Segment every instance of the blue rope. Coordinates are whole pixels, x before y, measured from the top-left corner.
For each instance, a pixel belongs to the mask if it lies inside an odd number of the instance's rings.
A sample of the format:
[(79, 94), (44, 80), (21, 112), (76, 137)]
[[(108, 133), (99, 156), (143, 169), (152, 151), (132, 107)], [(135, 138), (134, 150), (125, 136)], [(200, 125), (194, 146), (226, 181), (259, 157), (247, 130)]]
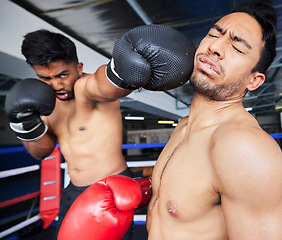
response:
[(124, 144), (122, 145), (122, 149), (134, 149), (139, 148), (137, 149), (143, 148), (141, 149), (148, 148), (158, 148), (163, 147), (167, 144), (165, 143), (143, 143), (139, 144)]
[(277, 139), (282, 138), (282, 133), (277, 133), (273, 134), (269, 134), (275, 139)]
[[(142, 143), (138, 144), (124, 144), (122, 145), (122, 149), (137, 149), (154, 148), (160, 148), (165, 146), (167, 144), (165, 143)], [(0, 155), (3, 154), (8, 154), (12, 153), (23, 152), (27, 151), (25, 147), (23, 146), (19, 146), (19, 147), (1, 148), (0, 149)], [(277, 133), (273, 134), (269, 134), (275, 139), (277, 139), (282, 138), (282, 133)], [(59, 144), (57, 144), (57, 147), (59, 147)]]

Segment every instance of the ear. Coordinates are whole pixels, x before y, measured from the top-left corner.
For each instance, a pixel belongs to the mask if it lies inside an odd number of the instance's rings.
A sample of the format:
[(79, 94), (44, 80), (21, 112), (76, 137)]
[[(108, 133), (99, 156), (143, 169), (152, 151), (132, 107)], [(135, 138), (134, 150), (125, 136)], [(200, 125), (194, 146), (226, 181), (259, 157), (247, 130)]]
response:
[(252, 74), (254, 75), (253, 76), (247, 87), (247, 88), (249, 91), (253, 91), (255, 90), (263, 84), (265, 80), (265, 75), (263, 73), (256, 72)]
[(77, 65), (77, 70), (79, 74), (79, 76), (81, 76), (83, 72), (83, 63), (81, 62), (80, 61)]

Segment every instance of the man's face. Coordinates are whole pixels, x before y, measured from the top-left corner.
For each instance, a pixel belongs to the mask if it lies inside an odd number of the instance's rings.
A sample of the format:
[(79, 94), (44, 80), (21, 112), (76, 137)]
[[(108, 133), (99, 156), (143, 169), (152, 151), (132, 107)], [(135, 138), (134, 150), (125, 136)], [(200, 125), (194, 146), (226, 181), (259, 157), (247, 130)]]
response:
[(251, 73), (252, 70), (258, 62), (263, 45), (262, 38), (262, 30), (260, 26), (254, 18), (245, 13), (232, 13), (219, 20), (210, 30), (206, 37), (201, 42), (196, 52), (194, 63), (194, 70), (191, 77), (191, 84), (196, 91), (209, 97), (210, 99), (219, 101), (239, 98), (243, 97), (249, 84), (257, 73)]
[(74, 84), (78, 78), (82, 75), (82, 71), (83, 67), (82, 63), (72, 63), (68, 64), (63, 61), (50, 62), (47, 66), (38, 65), (34, 65), (33, 68), (40, 80), (44, 81), (48, 84), (55, 90), (57, 98), (64, 101), (69, 100), (74, 98)]

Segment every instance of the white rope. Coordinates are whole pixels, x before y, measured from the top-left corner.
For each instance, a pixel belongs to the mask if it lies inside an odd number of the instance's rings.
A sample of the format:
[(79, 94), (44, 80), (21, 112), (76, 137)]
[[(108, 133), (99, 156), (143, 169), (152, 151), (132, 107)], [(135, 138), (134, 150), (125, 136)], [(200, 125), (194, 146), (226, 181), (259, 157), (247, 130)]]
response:
[(40, 169), (40, 165), (34, 165), (30, 166), (19, 168), (9, 170), (1, 171), (0, 174), (0, 179), (12, 176), (14, 176), (29, 172), (35, 171), (39, 169)]
[[(33, 165), (31, 166), (24, 167), (20, 168), (17, 168), (9, 170), (1, 171), (0, 174), (0, 179), (12, 176), (14, 176), (29, 172), (35, 171), (39, 169), (40, 169), (40, 165)], [(156, 162), (156, 160), (151, 160), (147, 161), (128, 161), (127, 163), (128, 167), (148, 167), (155, 166)], [(61, 163), (60, 165), (61, 169), (67, 170), (67, 164), (65, 163)], [(48, 158), (44, 159), (46, 160), (50, 159)]]
[[(155, 166), (156, 162), (156, 160), (150, 160), (146, 161), (127, 161), (128, 168), (129, 167), (146, 167)], [(67, 164), (65, 163), (61, 163), (61, 169), (67, 169)]]
[(148, 161), (131, 161), (133, 162), (129, 161), (127, 163), (128, 167), (146, 167), (155, 166), (156, 162), (156, 160), (152, 160)]
[(0, 232), (0, 239), (6, 237), (6, 236), (11, 234), (31, 224), (39, 220), (40, 220), (40, 215), (37, 215), (33, 217), (18, 224), (8, 229), (3, 231), (4, 232)]
[(134, 215), (134, 222), (144, 222), (145, 224), (146, 220), (146, 215), (144, 214), (138, 214)]

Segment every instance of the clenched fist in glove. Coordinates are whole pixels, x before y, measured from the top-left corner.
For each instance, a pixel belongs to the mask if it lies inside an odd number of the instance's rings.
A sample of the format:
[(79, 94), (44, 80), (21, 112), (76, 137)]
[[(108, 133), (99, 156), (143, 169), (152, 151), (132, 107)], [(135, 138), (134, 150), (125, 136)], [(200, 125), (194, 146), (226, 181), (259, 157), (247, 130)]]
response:
[(58, 234), (58, 240), (75, 240), (79, 239), (88, 240), (107, 240), (120, 240), (126, 232), (132, 222), (135, 208), (139, 205), (142, 199), (142, 192), (140, 184), (131, 178), (119, 175), (113, 175), (98, 181), (86, 189), (75, 201), (70, 208), (63, 221)]
[(121, 37), (116, 43), (113, 50), (112, 58), (107, 67), (106, 71), (108, 79), (116, 86), (120, 88), (135, 90), (133, 89), (144, 88), (150, 90), (156, 90), (160, 91), (172, 89), (180, 86), (188, 81), (192, 72), (194, 60), (195, 48), (191, 41), (181, 33), (172, 28), (160, 25), (145, 25), (130, 30)]
[(45, 134), (47, 130), (47, 126), (41, 116), (43, 115), (46, 116), (50, 115), (53, 111), (56, 102), (56, 98), (55, 93), (52, 87), (45, 83), (39, 80), (31, 78), (29, 78), (20, 81), (12, 87), (12, 88), (8, 93), (5, 100), (5, 110), (6, 114), (10, 121), (10, 126), (20, 140), (29, 141), (37, 141)]

